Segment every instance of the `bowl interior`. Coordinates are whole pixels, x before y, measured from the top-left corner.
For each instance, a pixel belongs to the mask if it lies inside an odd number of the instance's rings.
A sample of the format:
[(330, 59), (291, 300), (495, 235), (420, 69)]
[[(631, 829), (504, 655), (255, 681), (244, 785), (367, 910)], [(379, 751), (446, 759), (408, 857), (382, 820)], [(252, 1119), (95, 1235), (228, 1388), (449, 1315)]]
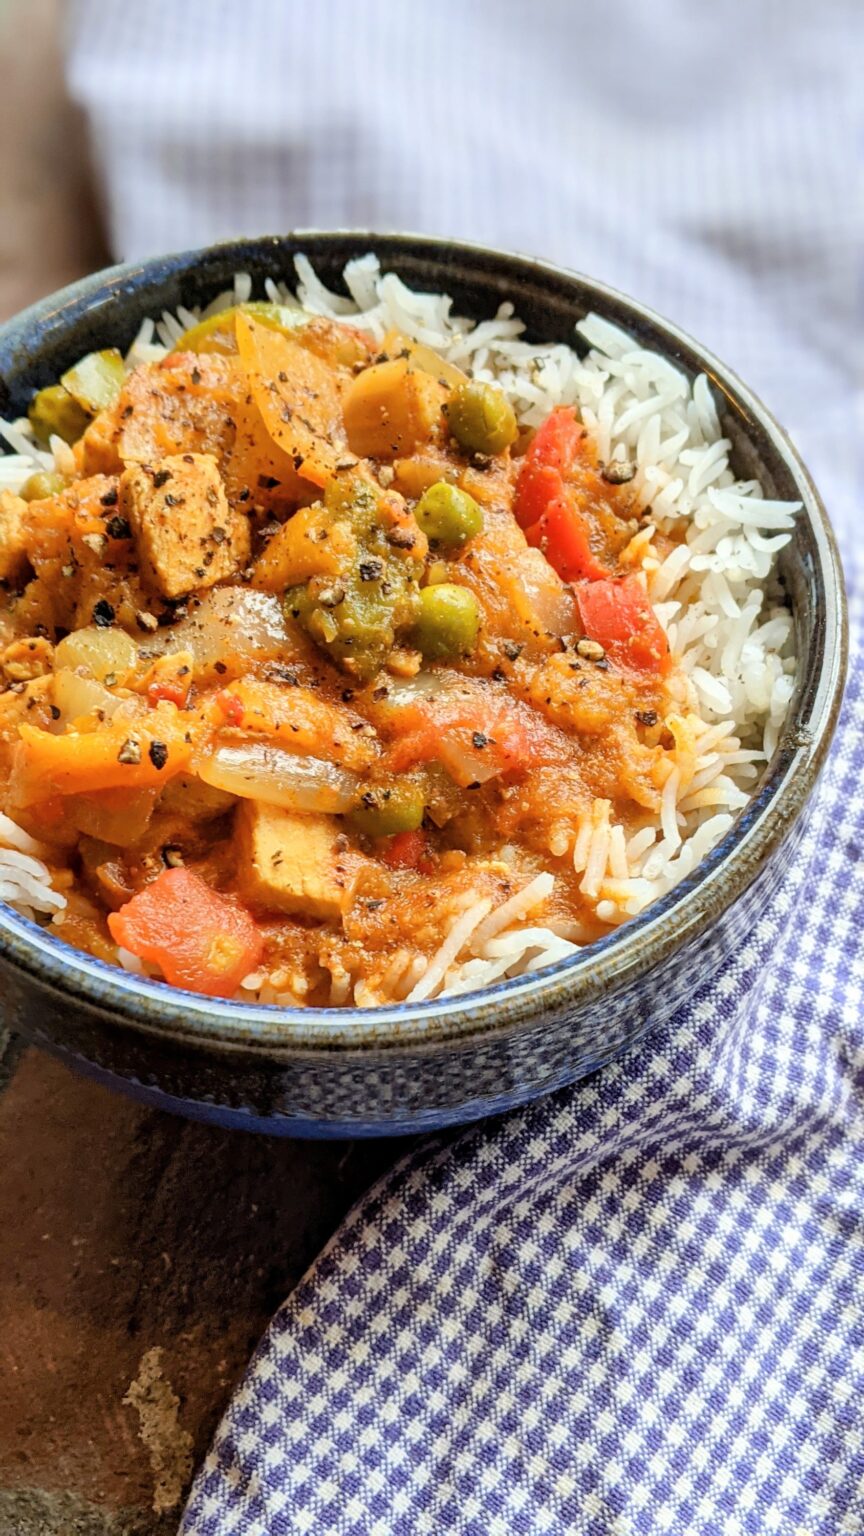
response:
[(259, 1050), (302, 1045), (348, 1047), (372, 1043), (386, 1047), (419, 1035), (450, 1038), (515, 1026), (541, 1009), (594, 994), (628, 969), (650, 966), (652, 955), (667, 953), (741, 892), (796, 818), (817, 775), (839, 707), (845, 663), (845, 617), (839, 560), (829, 524), (812, 482), (787, 438), (747, 387), (695, 342), (638, 304), (592, 280), (520, 257), (418, 237), (302, 232), (297, 235), (236, 242), (99, 273), (40, 303), (0, 329), (0, 412), (8, 417), (24, 412), (34, 389), (51, 382), (88, 348), (129, 345), (145, 316), (206, 303), (242, 270), (251, 273), (259, 297), (266, 277), (292, 280), (294, 253), (307, 253), (322, 280), (339, 289), (345, 262), (370, 250), (412, 287), (451, 293), (456, 311), (478, 320), (489, 316), (507, 298), (526, 323), (528, 340), (574, 343), (574, 324), (592, 309), (632, 333), (639, 345), (660, 351), (691, 377), (704, 371), (712, 382), (724, 431), (733, 443), (733, 467), (743, 478), (758, 477), (770, 496), (804, 502), (794, 537), (780, 557), (779, 573), (794, 610), (800, 669), (784, 732), (753, 799), (722, 843), (666, 898), (574, 959), (454, 1000), (373, 1010), (294, 1010), (216, 1002), (134, 978), (67, 947), (62, 941), (0, 905), (0, 943), (8, 959), (65, 992), (80, 995), (145, 1028)]

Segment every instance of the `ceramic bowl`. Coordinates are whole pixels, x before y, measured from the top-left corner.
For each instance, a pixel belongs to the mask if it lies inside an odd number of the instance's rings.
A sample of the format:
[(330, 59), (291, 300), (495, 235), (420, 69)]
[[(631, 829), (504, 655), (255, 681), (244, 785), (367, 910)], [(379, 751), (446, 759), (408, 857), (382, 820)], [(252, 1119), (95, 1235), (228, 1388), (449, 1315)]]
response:
[(229, 1126), (307, 1136), (378, 1135), (435, 1128), (505, 1110), (582, 1077), (624, 1050), (704, 988), (728, 960), (794, 859), (810, 797), (834, 730), (845, 672), (846, 626), (842, 576), (834, 538), (816, 490), (789, 439), (753, 394), (711, 354), (647, 309), (594, 281), (529, 259), (425, 238), (357, 232), (305, 233), (243, 241), (122, 266), (94, 275), (33, 306), (0, 329), (0, 412), (22, 413), (34, 389), (55, 381), (63, 369), (91, 347), (128, 346), (145, 316), (209, 301), (240, 269), (252, 273), (258, 293), (265, 278), (291, 276), (293, 253), (305, 250), (326, 282), (338, 287), (346, 260), (372, 250), (410, 285), (454, 294), (459, 311), (483, 319), (505, 298), (513, 300), (534, 341), (573, 341), (573, 325), (591, 309), (633, 332), (641, 345), (661, 351), (690, 376), (704, 371), (711, 379), (737, 471), (759, 477), (769, 495), (803, 501), (794, 538), (782, 554), (781, 572), (794, 612), (800, 668), (785, 731), (757, 792), (726, 838), (683, 884), (638, 918), (569, 961), (458, 999), (374, 1010), (287, 1010), (222, 1002), (168, 988), (98, 962), (0, 904), (0, 962), (4, 1022), (79, 1068), (154, 1105)]

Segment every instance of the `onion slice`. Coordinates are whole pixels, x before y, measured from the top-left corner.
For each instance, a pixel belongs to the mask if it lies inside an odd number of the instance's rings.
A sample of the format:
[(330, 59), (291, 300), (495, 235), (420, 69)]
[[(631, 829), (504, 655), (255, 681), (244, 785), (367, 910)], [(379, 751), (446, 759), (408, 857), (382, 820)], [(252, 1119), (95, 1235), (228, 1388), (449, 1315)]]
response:
[(206, 784), (238, 796), (302, 813), (336, 814), (350, 810), (357, 801), (362, 781), (359, 775), (337, 765), (317, 758), (296, 756), (270, 744), (252, 742), (218, 747), (213, 754), (201, 760), (197, 769), (198, 777)]

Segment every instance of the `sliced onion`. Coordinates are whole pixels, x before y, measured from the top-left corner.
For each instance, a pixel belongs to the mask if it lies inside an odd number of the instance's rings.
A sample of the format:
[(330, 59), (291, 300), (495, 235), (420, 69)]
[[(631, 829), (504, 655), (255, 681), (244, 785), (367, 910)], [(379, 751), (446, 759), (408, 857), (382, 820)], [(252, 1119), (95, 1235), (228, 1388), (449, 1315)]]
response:
[(504, 771), (501, 759), (487, 749), (479, 750), (472, 745), (466, 732), (460, 729), (442, 733), (438, 750), (439, 761), (457, 784), (464, 788), (474, 784), (482, 784)]
[(60, 714), (55, 726), (56, 730), (62, 730), (70, 721), (101, 711), (106, 719), (111, 717), (122, 702), (92, 676), (84, 676), (66, 667), (61, 667), (55, 673), (53, 679), (53, 701)]
[(386, 706), (397, 709), (434, 699), (440, 699), (465, 683), (458, 674), (442, 670), (437, 672), (418, 672), (415, 676), (408, 678), (389, 678), (387, 684)]
[(466, 382), (468, 376), (460, 369), (440, 356), (431, 348), (420, 342), (412, 341), (397, 331), (391, 331), (385, 338), (385, 349), (394, 355), (403, 355), (407, 352), (411, 364), (416, 368), (455, 387)]
[(119, 806), (112, 795), (80, 795), (67, 798), (66, 813), (70, 823), (81, 833), (117, 847), (129, 847), (138, 841), (148, 828), (157, 796), (156, 789), (130, 790), (113, 792), (123, 800)]
[(572, 590), (564, 584), (539, 549), (528, 547), (520, 554), (518, 567), (519, 581), (523, 591), (539, 621), (551, 635), (563, 636), (574, 632), (578, 625), (576, 605)]
[(190, 612), (187, 618), (149, 638), (145, 647), (148, 654), (154, 656), (184, 649), (192, 650), (198, 679), (214, 674), (218, 662), (222, 679), (242, 675), (256, 660), (290, 660), (296, 656), (296, 645), (288, 634), (279, 600), (275, 595), (246, 587), (229, 586), (210, 591)]
[(136, 665), (138, 647), (134, 640), (120, 628), (100, 628), (96, 626), (87, 626), (69, 634), (56, 645), (54, 659), (55, 668), (75, 670), (85, 667), (94, 678), (101, 681), (112, 674), (122, 677)]
[(362, 782), (360, 776), (335, 764), (312, 757), (300, 757), (268, 744), (250, 742), (235, 746), (222, 746), (198, 765), (198, 775), (206, 784), (235, 795), (303, 813), (321, 812), (331, 814), (348, 811), (356, 803)]

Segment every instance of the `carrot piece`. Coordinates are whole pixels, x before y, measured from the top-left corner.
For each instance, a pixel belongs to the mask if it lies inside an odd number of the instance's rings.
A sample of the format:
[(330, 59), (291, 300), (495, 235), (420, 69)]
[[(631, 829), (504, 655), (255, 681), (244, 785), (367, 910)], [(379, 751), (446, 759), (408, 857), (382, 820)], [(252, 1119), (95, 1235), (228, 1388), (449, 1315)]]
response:
[(259, 557), (254, 570), (253, 583), (260, 590), (282, 593), (289, 586), (296, 585), (318, 575), (338, 575), (352, 565), (356, 551), (356, 540), (348, 524), (344, 522), (334, 522), (328, 511), (320, 503), (300, 509), (277, 531)]
[(215, 696), (214, 702), (228, 725), (237, 726), (252, 734), (260, 733), (281, 743), (293, 755), (307, 755), (342, 764), (353, 770), (367, 769), (377, 756), (377, 748), (360, 729), (364, 724), (363, 718), (345, 705), (330, 702), (314, 689), (295, 686), (289, 688), (264, 680), (247, 677), (233, 682)]
[(110, 789), (160, 787), (188, 766), (194, 748), (187, 729), (188, 717), (182, 717), (172, 706), (160, 705), (142, 721), (112, 721), (89, 733), (68, 732), (57, 735), (24, 722), (19, 725), (11, 779), (11, 800), (21, 807), (59, 795), (84, 794)]
[(167, 869), (115, 913), (108, 914), (108, 927), (116, 943), (145, 961), (159, 966), (166, 980), (172, 985), (218, 997), (232, 997), (243, 978), (259, 963), (265, 944), (249, 912), (235, 900), (212, 889), (203, 879), (184, 867)]
[(324, 486), (331, 475), (342, 451), (343, 438), (338, 387), (333, 373), (321, 359), (280, 332), (264, 327), (239, 310), (235, 318), (239, 354), (248, 377), (250, 388), (268, 436), (280, 450), (292, 459), (297, 472), (315, 485)]
[(601, 644), (613, 660), (642, 671), (664, 674), (669, 670), (670, 660), (668, 640), (640, 583), (633, 576), (619, 580), (597, 580), (577, 587), (576, 594), (580, 614), (587, 636)]

